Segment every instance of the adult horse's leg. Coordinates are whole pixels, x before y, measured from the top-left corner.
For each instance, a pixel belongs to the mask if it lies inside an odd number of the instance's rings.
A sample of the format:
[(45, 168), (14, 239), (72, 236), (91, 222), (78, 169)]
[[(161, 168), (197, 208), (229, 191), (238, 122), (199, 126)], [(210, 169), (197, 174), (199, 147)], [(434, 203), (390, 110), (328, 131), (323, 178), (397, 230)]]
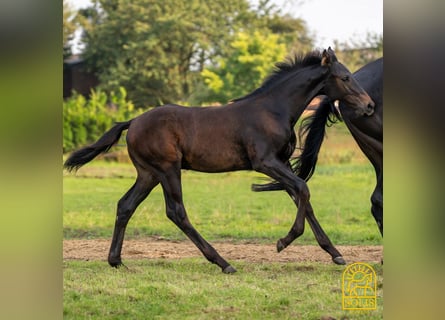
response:
[(371, 201), (372, 205), (371, 210), (372, 213), (378, 226), (382, 236), (383, 236), (383, 176), (381, 172), (380, 172), (377, 178), (377, 182), (376, 187), (371, 197)]
[(131, 217), (139, 204), (148, 196), (151, 190), (160, 182), (148, 172), (140, 172), (135, 183), (121, 199), (119, 200), (117, 208), (117, 213), (111, 245), (108, 258), (108, 263), (114, 267), (118, 267), (122, 264), (121, 257), (121, 253), (126, 227)]
[(290, 230), (286, 236), (278, 240), (277, 245), (278, 252), (282, 251), (286, 247), (304, 232), (304, 219), (307, 218), (318, 242), (323, 249), (330, 254), (334, 262), (338, 264), (343, 264), (345, 263), (341, 255), (331, 242), (321, 227), (316, 219), (311, 205), (309, 199), (310, 195), (309, 190), (305, 181), (297, 176), (284, 164), (277, 159), (269, 159), (269, 160), (257, 165), (255, 169), (269, 176), (282, 184), (298, 208), (296, 218)]
[(218, 265), (224, 273), (233, 273), (237, 271), (228, 262), (221, 257), (218, 253), (199, 233), (193, 226), (189, 220), (184, 206), (182, 197), (181, 176), (180, 166), (176, 166), (165, 171), (165, 175), (162, 176), (161, 180), (161, 184), (163, 188), (166, 205), (166, 213), (169, 219), (177, 225), (190, 239), (210, 262)]

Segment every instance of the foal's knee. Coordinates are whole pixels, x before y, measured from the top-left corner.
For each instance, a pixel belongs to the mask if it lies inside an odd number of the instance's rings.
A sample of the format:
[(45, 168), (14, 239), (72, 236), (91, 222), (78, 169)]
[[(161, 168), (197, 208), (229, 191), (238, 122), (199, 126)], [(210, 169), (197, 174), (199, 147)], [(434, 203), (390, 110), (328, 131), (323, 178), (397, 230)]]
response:
[(298, 192), (298, 196), (300, 200), (301, 201), (308, 202), (310, 198), (310, 193), (309, 188), (306, 183), (305, 181), (298, 181), (296, 184), (296, 188)]

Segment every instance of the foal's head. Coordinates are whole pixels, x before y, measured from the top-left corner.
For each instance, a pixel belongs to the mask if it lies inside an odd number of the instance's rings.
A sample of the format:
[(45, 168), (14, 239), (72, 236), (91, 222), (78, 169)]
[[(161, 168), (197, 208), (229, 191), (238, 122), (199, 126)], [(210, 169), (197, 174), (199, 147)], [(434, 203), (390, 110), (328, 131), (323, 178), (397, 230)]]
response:
[(324, 93), (332, 100), (340, 100), (348, 104), (351, 108), (355, 109), (357, 115), (371, 115), (374, 111), (374, 103), (365, 90), (360, 86), (351, 73), (345, 66), (338, 61), (333, 50), (330, 48), (323, 51), (321, 64), (329, 69), (329, 74), (324, 87)]

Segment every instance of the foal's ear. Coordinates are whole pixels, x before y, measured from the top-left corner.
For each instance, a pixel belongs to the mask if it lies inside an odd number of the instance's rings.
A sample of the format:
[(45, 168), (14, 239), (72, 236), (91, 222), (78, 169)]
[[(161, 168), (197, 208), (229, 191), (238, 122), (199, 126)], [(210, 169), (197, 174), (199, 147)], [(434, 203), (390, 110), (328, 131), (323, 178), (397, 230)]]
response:
[(331, 62), (331, 57), (328, 51), (325, 49), (322, 54), (322, 58), (321, 65), (324, 66), (330, 66)]
[(338, 61), (334, 52), (331, 48), (330, 46), (327, 50), (325, 49), (322, 54), (322, 58), (321, 65), (324, 66), (329, 66), (331, 63), (336, 62)]
[(338, 61), (336, 56), (334, 52), (331, 48), (330, 46), (328, 49), (328, 54), (330, 55), (331, 61), (332, 62), (336, 62)]

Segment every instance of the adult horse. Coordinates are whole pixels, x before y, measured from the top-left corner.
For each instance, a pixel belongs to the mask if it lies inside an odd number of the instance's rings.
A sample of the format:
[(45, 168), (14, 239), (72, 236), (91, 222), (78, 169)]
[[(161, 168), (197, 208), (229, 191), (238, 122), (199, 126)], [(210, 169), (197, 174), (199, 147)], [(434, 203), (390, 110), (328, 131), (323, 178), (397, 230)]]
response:
[[(315, 169), (318, 154), (325, 135), (325, 130), (326, 124), (342, 118), (356, 141), (360, 148), (370, 161), (375, 169), (376, 177), (376, 186), (371, 197), (371, 211), (383, 237), (383, 58), (380, 58), (362, 67), (352, 75), (368, 93), (375, 103), (375, 110), (373, 114), (369, 116), (364, 116), (352, 110), (351, 105), (346, 101), (340, 101), (339, 108), (341, 114), (341, 118), (337, 115), (337, 111), (328, 98), (324, 98), (320, 103), (314, 115), (303, 121), (303, 125), (299, 130), (300, 136), (307, 134), (303, 148), (303, 152), (297, 159), (293, 168), (294, 172), (301, 178), (308, 182)], [(274, 182), (269, 184), (259, 185), (252, 185), (253, 191), (263, 191), (282, 190), (285, 188), (279, 183)]]
[(336, 263), (345, 263), (340, 254), (334, 247), (315, 218), (309, 199), (309, 190), (304, 180), (296, 177), (286, 163), (293, 151), (289, 146), (289, 140), (295, 145), (294, 125), (307, 105), (317, 94), (324, 93), (333, 100), (344, 100), (360, 114), (372, 114), (374, 104), (368, 95), (358, 84), (347, 69), (337, 59), (331, 48), (322, 52), (313, 52), (303, 57), (277, 65), (275, 72), (255, 91), (224, 106), (211, 108), (187, 107), (176, 105), (167, 105), (153, 109), (129, 121), (118, 123), (101, 137), (98, 141), (71, 154), (64, 164), (68, 170), (77, 169), (108, 149), (117, 142), (123, 131), (128, 129), (126, 138), (128, 152), (137, 172), (136, 182), (118, 202), (116, 220), (108, 260), (110, 265), (116, 267), (122, 265), (121, 254), (125, 230), (129, 220), (137, 207), (149, 194), (156, 185), (161, 184), (166, 204), (166, 214), (190, 239), (210, 262), (217, 264), (226, 273), (232, 273), (236, 271), (198, 232), (192, 225), (187, 216), (183, 201), (181, 183), (181, 169), (189, 169), (204, 172), (223, 172), (239, 170), (256, 170), (280, 182), (298, 207), (296, 219), (289, 235), (278, 242), (287, 244), (303, 232), (305, 216), (309, 219), (321, 247), (328, 252)]

